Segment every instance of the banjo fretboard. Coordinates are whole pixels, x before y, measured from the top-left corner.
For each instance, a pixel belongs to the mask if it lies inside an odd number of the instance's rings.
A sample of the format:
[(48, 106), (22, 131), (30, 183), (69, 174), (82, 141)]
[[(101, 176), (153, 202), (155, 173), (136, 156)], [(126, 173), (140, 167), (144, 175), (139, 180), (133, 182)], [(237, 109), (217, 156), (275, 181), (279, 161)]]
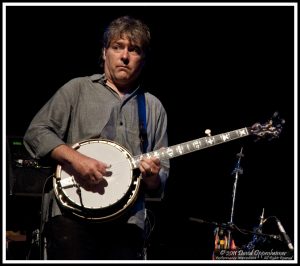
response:
[(249, 135), (249, 131), (247, 127), (243, 128), (224, 133), (212, 136), (204, 137), (193, 140), (161, 149), (133, 157), (134, 159), (134, 168), (138, 168), (140, 161), (144, 156), (149, 158), (154, 156), (161, 160), (165, 159), (169, 159), (190, 153), (206, 148), (210, 147), (227, 142), (240, 138), (245, 137)]

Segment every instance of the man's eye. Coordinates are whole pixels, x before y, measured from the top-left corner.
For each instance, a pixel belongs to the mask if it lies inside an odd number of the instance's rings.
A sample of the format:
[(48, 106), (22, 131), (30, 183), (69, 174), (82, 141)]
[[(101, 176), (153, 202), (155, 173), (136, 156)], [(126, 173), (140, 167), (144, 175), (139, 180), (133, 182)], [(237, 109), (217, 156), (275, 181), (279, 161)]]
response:
[(142, 52), (140, 48), (136, 46), (132, 47), (129, 49), (129, 51), (137, 54), (141, 54), (141, 52)]
[(121, 49), (122, 48), (118, 45), (114, 45), (113, 44), (112, 49), (117, 50)]

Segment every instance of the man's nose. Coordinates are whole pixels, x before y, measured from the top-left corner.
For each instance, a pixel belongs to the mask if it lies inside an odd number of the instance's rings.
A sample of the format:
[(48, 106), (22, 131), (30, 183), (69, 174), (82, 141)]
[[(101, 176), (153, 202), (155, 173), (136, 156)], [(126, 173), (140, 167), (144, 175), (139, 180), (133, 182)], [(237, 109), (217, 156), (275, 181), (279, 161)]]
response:
[(121, 59), (123, 62), (123, 63), (127, 65), (129, 62), (129, 54), (128, 49), (124, 49), (122, 53), (122, 55)]

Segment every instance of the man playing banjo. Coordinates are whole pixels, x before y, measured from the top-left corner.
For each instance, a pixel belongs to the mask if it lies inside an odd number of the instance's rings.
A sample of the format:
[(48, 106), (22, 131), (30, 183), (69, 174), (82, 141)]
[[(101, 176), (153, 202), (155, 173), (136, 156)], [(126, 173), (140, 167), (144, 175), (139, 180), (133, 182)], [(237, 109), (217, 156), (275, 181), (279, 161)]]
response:
[[(142, 84), (142, 71), (146, 62), (150, 43), (150, 32), (148, 27), (139, 20), (126, 16), (113, 20), (104, 33), (102, 56), (104, 64), (104, 73), (85, 77), (74, 78), (62, 86), (34, 117), (24, 137), (24, 144), (32, 156), (37, 159), (49, 158), (58, 164), (53, 183), (53, 188), (44, 195), (43, 221), (45, 224), (43, 232), (47, 249), (46, 259), (96, 259), (142, 259), (146, 213), (144, 203), (144, 192), (162, 194), (170, 167), (168, 160), (159, 160), (156, 156), (140, 158), (138, 166), (132, 157), (167, 146), (167, 115), (160, 101), (146, 90)], [(139, 173), (135, 173), (135, 168), (139, 168)]]

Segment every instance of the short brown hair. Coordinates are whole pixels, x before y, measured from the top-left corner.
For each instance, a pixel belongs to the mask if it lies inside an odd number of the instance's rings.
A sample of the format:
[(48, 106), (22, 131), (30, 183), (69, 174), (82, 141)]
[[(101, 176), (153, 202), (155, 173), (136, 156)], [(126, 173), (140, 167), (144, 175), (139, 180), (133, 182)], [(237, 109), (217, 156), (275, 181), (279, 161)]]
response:
[(106, 29), (103, 36), (103, 48), (108, 48), (112, 40), (122, 37), (124, 34), (131, 41), (136, 43), (140, 43), (142, 50), (146, 55), (150, 49), (150, 40), (151, 38), (150, 31), (147, 25), (140, 20), (129, 16), (122, 16), (112, 21)]

